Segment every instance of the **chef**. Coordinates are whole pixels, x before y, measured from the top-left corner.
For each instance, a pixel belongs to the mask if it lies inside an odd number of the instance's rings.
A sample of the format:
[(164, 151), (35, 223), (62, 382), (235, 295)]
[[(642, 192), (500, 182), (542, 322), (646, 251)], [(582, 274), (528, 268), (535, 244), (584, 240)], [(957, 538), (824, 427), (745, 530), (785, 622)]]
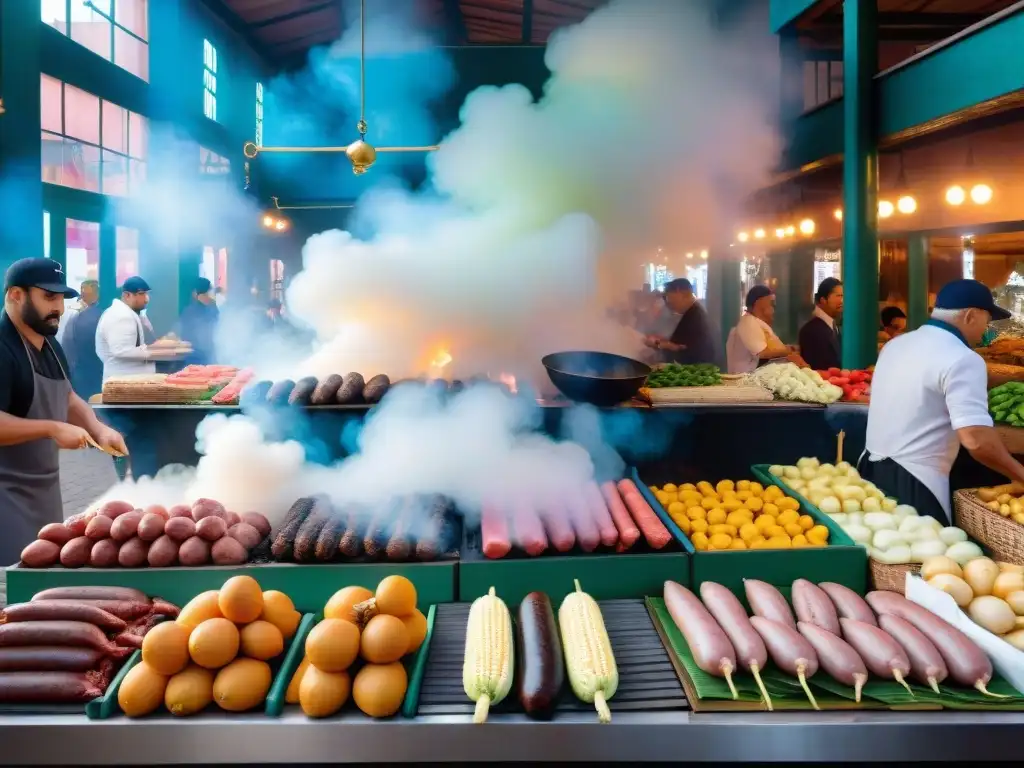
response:
[(897, 336), (882, 347), (874, 373), (868, 417), (866, 448), (858, 463), (861, 475), (901, 502), (915, 507), (919, 513), (952, 524), (949, 472), (962, 445), (979, 462), (1014, 481), (1024, 482), (1024, 467), (1009, 454), (993, 426), (988, 407), (986, 362), (972, 349), (979, 344), (990, 322), (1008, 318), (1010, 313), (996, 306), (989, 288), (976, 280), (958, 280), (944, 286), (939, 292), (930, 319), (917, 330)]
[(775, 296), (772, 290), (764, 285), (755, 285), (748, 291), (745, 301), (746, 312), (729, 334), (726, 347), (728, 372), (732, 374), (749, 373), (768, 363), (790, 361), (800, 365), (805, 365), (793, 347), (785, 345), (774, 332), (772, 327), (775, 311)]
[(682, 364), (706, 364), (715, 362), (715, 351), (711, 325), (706, 312), (696, 298), (691, 282), (685, 278), (678, 278), (667, 283), (664, 287), (664, 303), (672, 313), (680, 318), (670, 338), (666, 338), (655, 334), (645, 338), (645, 345), (662, 351), (666, 360)]
[(21, 259), (8, 269), (5, 280), (4, 310), (0, 317), (0, 566), (18, 562), (22, 549), (34, 540), (41, 526), (64, 520), (59, 473), (59, 449), (83, 449), (91, 440), (108, 452), (126, 452), (122, 435), (99, 421), (85, 401), (73, 392), (67, 374), (67, 362), (60, 344), (54, 339), (67, 298), (76, 298), (79, 293), (68, 287), (60, 263), (45, 258)]

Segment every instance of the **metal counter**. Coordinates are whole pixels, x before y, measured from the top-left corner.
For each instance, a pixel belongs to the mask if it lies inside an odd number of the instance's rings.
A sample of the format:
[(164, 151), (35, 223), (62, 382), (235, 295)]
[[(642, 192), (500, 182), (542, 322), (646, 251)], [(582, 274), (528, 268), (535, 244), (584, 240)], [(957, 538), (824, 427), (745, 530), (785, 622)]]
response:
[(464, 717), (440, 717), (376, 722), (355, 713), (336, 719), (311, 721), (296, 713), (274, 720), (259, 715), (230, 717), (214, 714), (183, 720), (168, 716), (135, 721), (120, 718), (94, 723), (77, 716), (0, 717), (0, 765), (241, 764), (367, 762), (557, 761), (803, 761), (876, 760), (897, 761), (1008, 760), (1018, 757), (1024, 713), (873, 713), (744, 714), (616, 713), (612, 725), (600, 725), (592, 715), (564, 716), (551, 723), (532, 723), (519, 716), (494, 716), (484, 725), (473, 725)]

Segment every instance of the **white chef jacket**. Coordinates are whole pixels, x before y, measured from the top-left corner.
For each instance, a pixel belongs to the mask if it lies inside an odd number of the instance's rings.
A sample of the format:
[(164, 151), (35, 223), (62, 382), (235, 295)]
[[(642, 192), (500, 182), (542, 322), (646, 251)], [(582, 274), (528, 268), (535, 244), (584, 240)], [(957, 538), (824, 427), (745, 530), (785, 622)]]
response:
[(970, 348), (956, 329), (943, 322), (930, 321), (919, 329), (896, 337), (882, 347), (872, 380), (866, 439), (867, 459), (874, 461), (890, 458), (910, 473), (929, 489), (951, 519), (949, 474), (959, 450), (958, 429), (976, 426), (994, 426), (988, 409), (987, 372), (984, 360)]
[(104, 311), (97, 326), (96, 339), (96, 352), (103, 364), (103, 377), (104, 381), (112, 377), (129, 375), (152, 374), (156, 373), (156, 364), (148, 359), (149, 352), (145, 342), (145, 326), (148, 322), (121, 300), (117, 298), (108, 309)]
[(770, 325), (748, 312), (743, 315), (735, 327), (730, 331), (727, 341), (727, 367), (730, 374), (750, 373), (757, 369), (760, 359), (759, 354), (768, 347), (770, 339), (777, 345), (782, 345), (781, 341), (774, 333)]

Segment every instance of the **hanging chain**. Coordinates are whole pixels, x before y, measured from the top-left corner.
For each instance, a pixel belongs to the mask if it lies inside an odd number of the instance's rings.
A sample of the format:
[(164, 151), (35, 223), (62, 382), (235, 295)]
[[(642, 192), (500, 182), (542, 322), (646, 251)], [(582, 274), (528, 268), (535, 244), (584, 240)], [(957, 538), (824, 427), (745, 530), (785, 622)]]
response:
[(367, 132), (367, 124), (365, 118), (365, 0), (360, 0), (360, 118), (357, 124), (357, 129), (360, 135), (361, 139), (364, 139)]

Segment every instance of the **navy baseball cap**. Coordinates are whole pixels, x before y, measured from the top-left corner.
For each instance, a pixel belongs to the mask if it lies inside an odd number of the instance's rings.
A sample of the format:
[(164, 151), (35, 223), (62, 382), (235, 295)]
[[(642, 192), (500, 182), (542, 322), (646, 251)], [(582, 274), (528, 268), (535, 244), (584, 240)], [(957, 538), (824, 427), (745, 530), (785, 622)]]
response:
[(754, 285), (748, 292), (746, 296), (745, 303), (747, 310), (752, 310), (757, 301), (764, 297), (773, 296), (773, 291), (765, 285)]
[(194, 284), (194, 288), (193, 289), (195, 293), (200, 295), (209, 293), (212, 288), (212, 284), (210, 280), (203, 277), (199, 277)]
[(973, 279), (963, 279), (948, 283), (939, 290), (935, 303), (935, 309), (957, 310), (970, 309), (979, 309), (989, 312), (993, 320), (1004, 320), (1011, 317), (1011, 313), (997, 306), (991, 291), (985, 284)]
[(13, 263), (7, 270), (5, 278), (5, 292), (13, 287), (26, 288), (35, 287), (51, 293), (61, 294), (66, 298), (75, 298), (79, 296), (78, 292), (67, 285), (66, 278), (63, 268), (60, 263), (48, 258), (26, 258)]
[(127, 293), (136, 293), (149, 292), (151, 289), (147, 282), (142, 277), (134, 276), (126, 279), (122, 286), (122, 292)]

